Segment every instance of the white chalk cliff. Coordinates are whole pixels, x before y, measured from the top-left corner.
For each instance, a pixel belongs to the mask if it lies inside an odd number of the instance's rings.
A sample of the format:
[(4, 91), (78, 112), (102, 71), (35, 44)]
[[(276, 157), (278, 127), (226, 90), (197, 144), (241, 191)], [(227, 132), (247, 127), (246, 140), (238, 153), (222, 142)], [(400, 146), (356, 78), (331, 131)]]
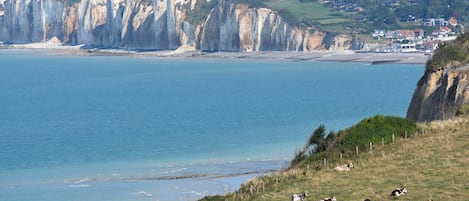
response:
[(187, 17), (193, 10), (196, 4), (207, 0), (83, 0), (79, 1), (67, 0), (0, 0), (0, 40), (16, 43), (44, 42), (55, 37), (65, 44), (82, 44), (94, 47), (132, 49), (176, 49), (182, 46), (208, 51), (291, 51), (334, 50), (344, 50), (360, 48), (361, 44), (348, 35), (337, 35), (312, 28), (296, 27), (290, 25), (282, 19), (278, 12), (265, 8), (256, 8), (241, 4), (236, 4), (226, 0), (219, 0), (216, 5), (200, 23), (194, 24), (189, 23)]

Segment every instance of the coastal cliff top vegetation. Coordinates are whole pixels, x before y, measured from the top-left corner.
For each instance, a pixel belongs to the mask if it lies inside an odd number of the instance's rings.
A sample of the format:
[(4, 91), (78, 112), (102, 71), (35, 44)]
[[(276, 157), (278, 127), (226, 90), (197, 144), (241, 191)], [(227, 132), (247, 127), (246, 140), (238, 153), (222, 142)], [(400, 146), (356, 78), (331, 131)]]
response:
[(432, 70), (432, 71), (445, 68), (455, 68), (463, 66), (469, 63), (469, 33), (465, 33), (461, 35), (455, 40), (450, 42), (441, 43), (433, 55), (428, 61), (426, 65), (427, 70)]
[[(306, 27), (314, 27), (318, 29), (335, 33), (356, 34), (367, 34), (371, 32), (375, 29), (386, 29), (390, 30), (423, 28), (427, 33), (431, 33), (436, 27), (424, 26), (417, 19), (443, 18), (448, 19), (455, 16), (459, 23), (466, 25), (469, 23), (469, 1), (463, 0), (434, 0), (430, 1), (416, 0), (397, 0), (393, 1), (385, 0), (333, 0), (329, 1), (317, 0), (230, 0), (229, 2), (247, 4), (253, 7), (265, 7), (276, 11), (291, 25)], [(195, 9), (188, 12), (192, 22), (201, 23), (218, 1), (214, 0), (209, 2), (205, 1), (198, 1)], [(416, 20), (405, 20), (410, 17)]]
[[(324, 155), (316, 160), (306, 160), (287, 169), (253, 179), (242, 185), (238, 191), (222, 196), (207, 196), (201, 200), (249, 200), (264, 201), (289, 200), (292, 194), (307, 191), (308, 195), (307, 200), (317, 200), (327, 197), (334, 196), (339, 200), (362, 200), (366, 198), (373, 200), (391, 200), (390, 194), (393, 189), (400, 187), (406, 187), (409, 192), (398, 199), (411, 200), (466, 200), (469, 190), (469, 170), (469, 161), (466, 157), (469, 153), (469, 120), (465, 118), (459, 118), (448, 121), (434, 122), (418, 125), (418, 131), (406, 138), (396, 137), (395, 142), (383, 145), (378, 143), (371, 149), (360, 150), (359, 154), (348, 156), (339, 157), (339, 153)], [(338, 164), (353, 163), (353, 167), (350, 171), (342, 172), (334, 171), (333, 168)], [(358, 123), (365, 125), (368, 120), (381, 122), (373, 117)], [(378, 117), (378, 119), (387, 119), (387, 117)], [(363, 125), (357, 127), (368, 127)]]
[(303, 149), (298, 151), (297, 152), (292, 162), (292, 166), (304, 165), (325, 158), (334, 158), (330, 156), (339, 154), (343, 157), (352, 157), (355, 153), (356, 149), (363, 150), (367, 150), (370, 144), (387, 144), (392, 142), (395, 137), (409, 137), (418, 130), (415, 123), (403, 118), (391, 116), (376, 115), (372, 117), (364, 119), (355, 125), (343, 130), (337, 132), (331, 131), (326, 135), (325, 125), (320, 125), (311, 135)]
[[(247, 4), (253, 7), (262, 7), (269, 8), (279, 13), (285, 21), (292, 25), (302, 27), (311, 27), (337, 34), (352, 34), (365, 36), (376, 29), (394, 30), (399, 29), (408, 29), (423, 28), (426, 33), (430, 33), (435, 30), (435, 27), (427, 26), (422, 26), (421, 20), (436, 18), (441, 18), (448, 19), (454, 16), (458, 21), (458, 23), (467, 26), (469, 23), (469, 1), (465, 0), (433, 0), (429, 1), (419, 0), (328, 0), (224, 0), (227, 2)], [(211, 10), (217, 5), (219, 0), (198, 0), (194, 9), (187, 8), (187, 21), (195, 25), (201, 24), (207, 17)], [(79, 3), (82, 0), (60, 0), (67, 4)]]

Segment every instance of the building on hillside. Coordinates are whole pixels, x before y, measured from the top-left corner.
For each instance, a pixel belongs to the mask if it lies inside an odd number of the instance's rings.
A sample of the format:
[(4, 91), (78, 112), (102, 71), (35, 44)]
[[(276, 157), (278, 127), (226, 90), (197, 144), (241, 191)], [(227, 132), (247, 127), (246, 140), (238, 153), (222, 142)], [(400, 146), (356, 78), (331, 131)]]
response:
[(400, 20), (402, 22), (418, 22), (419, 20), (418, 18), (412, 15), (408, 15), (408, 16), (401, 17)]
[(426, 19), (424, 23), (425, 26), (447, 26), (449, 25), (448, 21), (447, 21), (442, 18), (429, 18), (431, 19)]
[(431, 41), (427, 42), (422, 43), (421, 47), (422, 45), (422, 47), (425, 51), (428, 50), (433, 51), (437, 49), (439, 43), (441, 43), (441, 41)]
[(415, 35), (414, 30), (396, 30), (395, 33), (396, 33), (394, 39), (401, 40), (413, 40), (415, 39)]
[(398, 50), (402, 53), (412, 53), (417, 52), (416, 45), (415, 43), (402, 43), (404, 44), (400, 44), (400, 50)]
[(418, 39), (422, 39), (424, 37), (424, 33), (425, 34), (423, 29), (415, 29), (414, 32), (414, 37)]
[(432, 40), (447, 41), (453, 40), (457, 38), (457, 34), (453, 32), (452, 31), (449, 27), (440, 27), (440, 29), (434, 31), (431, 35)]
[(451, 17), (448, 21), (448, 24), (452, 26), (457, 26), (458, 24), (458, 22), (456, 18), (455, 17)]
[(451, 28), (447, 27), (440, 27), (439, 30), (440, 32), (449, 34), (450, 33), (452, 32)]
[(385, 32), (387, 31), (384, 30), (374, 30), (374, 32), (372, 34), (373, 39), (379, 40), (380, 39), (384, 37), (385, 36)]
[(396, 36), (396, 32), (394, 31), (386, 31), (384, 37), (384, 38), (389, 39), (394, 39)]

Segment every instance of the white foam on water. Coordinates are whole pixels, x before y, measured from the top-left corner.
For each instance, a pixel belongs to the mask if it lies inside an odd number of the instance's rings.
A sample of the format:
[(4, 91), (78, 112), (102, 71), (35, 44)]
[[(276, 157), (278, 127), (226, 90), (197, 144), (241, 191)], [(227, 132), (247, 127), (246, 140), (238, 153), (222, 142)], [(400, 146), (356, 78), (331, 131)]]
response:
[(152, 197), (153, 195), (152, 194), (145, 191), (140, 191), (131, 193), (133, 195), (143, 195), (148, 197)]
[(72, 185), (68, 185), (68, 187), (75, 188), (86, 188), (91, 186), (92, 185), (84, 184), (70, 184)]

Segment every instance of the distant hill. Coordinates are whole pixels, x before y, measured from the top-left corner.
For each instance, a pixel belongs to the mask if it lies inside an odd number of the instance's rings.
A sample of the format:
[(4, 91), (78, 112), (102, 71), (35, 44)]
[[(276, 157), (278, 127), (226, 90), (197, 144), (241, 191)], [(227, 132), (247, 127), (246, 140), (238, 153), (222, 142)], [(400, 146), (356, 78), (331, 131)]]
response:
[[(344, 158), (340, 160), (338, 155), (328, 158), (325, 166), (322, 159), (297, 167), (284, 170), (280, 172), (257, 178), (246, 183), (237, 191), (226, 196), (219, 196), (207, 197), (201, 200), (236, 200), (279, 201), (290, 200), (293, 193), (308, 191), (307, 200), (317, 200), (334, 195), (339, 200), (362, 200), (366, 198), (373, 200), (395, 200), (389, 196), (391, 191), (398, 187), (404, 187), (408, 188), (408, 193), (397, 200), (467, 200), (469, 189), (467, 185), (469, 181), (469, 161), (466, 157), (469, 153), (469, 122), (466, 117), (450, 121), (419, 124), (420, 131), (408, 138), (396, 138), (396, 142), (384, 146), (376, 145), (372, 151), (362, 150), (358, 156)], [(351, 162), (355, 165), (350, 172), (337, 172), (332, 170), (335, 165)]]

